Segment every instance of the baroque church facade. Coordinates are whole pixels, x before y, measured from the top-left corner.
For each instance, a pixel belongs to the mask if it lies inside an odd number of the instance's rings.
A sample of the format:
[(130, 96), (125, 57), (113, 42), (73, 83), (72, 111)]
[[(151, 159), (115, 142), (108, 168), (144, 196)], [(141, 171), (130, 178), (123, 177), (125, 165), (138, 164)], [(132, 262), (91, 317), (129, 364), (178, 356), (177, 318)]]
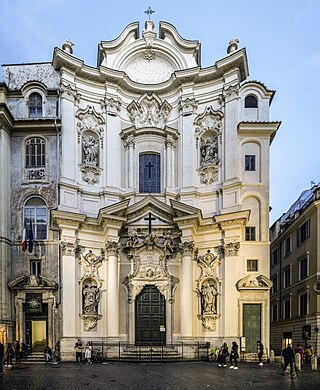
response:
[[(237, 40), (230, 41), (226, 56), (210, 67), (200, 68), (200, 42), (183, 39), (170, 23), (160, 22), (158, 34), (150, 19), (139, 37), (139, 23), (129, 24), (116, 39), (99, 43), (97, 67), (90, 67), (73, 55), (72, 43), (67, 40), (61, 49), (55, 48), (52, 63), (3, 65), (3, 81), (0, 85), (0, 153), (1, 159), (0, 192), (1, 263), (0, 336), (4, 342), (16, 339), (28, 343), (34, 350), (44, 341), (54, 349), (59, 348), (63, 360), (73, 359), (75, 340), (112, 342), (119, 341), (141, 345), (167, 345), (179, 341), (205, 341), (215, 345), (236, 340), (245, 352), (255, 352), (257, 339), (269, 346), (270, 289), (269, 268), (269, 148), (280, 123), (269, 121), (269, 109), (274, 93), (260, 82), (248, 80), (248, 63), (245, 49), (239, 49)], [(22, 233), (25, 225), (27, 237), (32, 232), (34, 244), (25, 251), (21, 250)]]

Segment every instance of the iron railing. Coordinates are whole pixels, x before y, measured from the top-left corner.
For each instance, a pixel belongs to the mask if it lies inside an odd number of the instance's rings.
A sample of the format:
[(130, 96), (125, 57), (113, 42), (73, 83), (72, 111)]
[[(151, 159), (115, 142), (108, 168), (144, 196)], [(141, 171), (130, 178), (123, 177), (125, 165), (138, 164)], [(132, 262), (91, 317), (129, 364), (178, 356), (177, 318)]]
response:
[(182, 342), (169, 344), (164, 346), (154, 345), (137, 345), (124, 342), (113, 343), (109, 342), (103, 342), (93, 341), (92, 344), (94, 353), (93, 354), (93, 359), (97, 362), (117, 361), (130, 362), (185, 362), (196, 361), (194, 362), (208, 361), (210, 352), (210, 343), (186, 343)]

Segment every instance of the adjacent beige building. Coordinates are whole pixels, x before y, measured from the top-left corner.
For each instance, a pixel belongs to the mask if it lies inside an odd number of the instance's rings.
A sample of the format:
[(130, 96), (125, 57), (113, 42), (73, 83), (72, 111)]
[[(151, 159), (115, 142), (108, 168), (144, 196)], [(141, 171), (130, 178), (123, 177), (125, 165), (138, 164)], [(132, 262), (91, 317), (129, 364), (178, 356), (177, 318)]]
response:
[(319, 240), (320, 224), (320, 185), (314, 185), (311, 189), (305, 190), (287, 212), (274, 223), (270, 229), (271, 249), (271, 266), (270, 277), (273, 284), (271, 292), (271, 347), (278, 355), (288, 343), (305, 345), (306, 343), (310, 344), (319, 351), (318, 329), (320, 324), (320, 244)]
[[(131, 23), (116, 39), (99, 43), (97, 68), (88, 66), (75, 56), (71, 41), (55, 49), (52, 64), (3, 65), (4, 82), (1, 86), (1, 192), (1, 255), (1, 300), (0, 323), (3, 340), (18, 338), (36, 348), (42, 340), (59, 349), (64, 360), (73, 358), (75, 339), (111, 342), (119, 341), (140, 345), (167, 345), (179, 341), (206, 341), (216, 345), (237, 340), (248, 353), (256, 351), (256, 341), (260, 339), (269, 350), (270, 277), (269, 273), (269, 148), (280, 123), (269, 121), (269, 109), (274, 93), (259, 81), (248, 81), (247, 50), (238, 48), (238, 40), (231, 40), (225, 57), (206, 68), (201, 67), (200, 42), (183, 39), (170, 23), (161, 22), (157, 33), (153, 21), (147, 21), (140, 37), (138, 23)], [(36, 228), (34, 249), (22, 253), (20, 244), (24, 221), (30, 226), (30, 219)]]

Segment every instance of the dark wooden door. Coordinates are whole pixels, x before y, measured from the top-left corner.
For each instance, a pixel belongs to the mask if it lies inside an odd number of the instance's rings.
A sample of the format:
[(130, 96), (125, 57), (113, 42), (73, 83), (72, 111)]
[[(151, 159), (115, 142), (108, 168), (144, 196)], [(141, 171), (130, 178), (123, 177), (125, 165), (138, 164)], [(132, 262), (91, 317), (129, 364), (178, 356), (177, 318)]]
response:
[(137, 296), (135, 305), (136, 315), (135, 327), (136, 345), (165, 345), (166, 341), (165, 320), (165, 301), (164, 297), (154, 285), (150, 285), (144, 287), (140, 294)]
[(246, 338), (246, 352), (257, 352), (257, 341), (261, 341), (261, 304), (243, 304), (243, 334)]

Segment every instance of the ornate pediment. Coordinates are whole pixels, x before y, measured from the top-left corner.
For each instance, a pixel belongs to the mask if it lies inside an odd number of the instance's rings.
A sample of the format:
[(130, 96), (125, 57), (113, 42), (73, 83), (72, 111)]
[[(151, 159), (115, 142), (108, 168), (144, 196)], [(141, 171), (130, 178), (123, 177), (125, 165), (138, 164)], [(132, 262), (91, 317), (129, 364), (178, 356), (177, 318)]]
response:
[(272, 286), (272, 283), (270, 279), (263, 275), (256, 276), (254, 275), (246, 275), (246, 276), (239, 280), (236, 285), (238, 291), (245, 290), (270, 290)]
[(197, 116), (194, 121), (195, 129), (195, 136), (197, 141), (197, 145), (200, 138), (204, 133), (209, 132), (217, 134), (220, 134), (222, 126), (223, 111), (219, 110), (214, 110), (211, 105), (210, 107), (206, 107), (205, 111), (200, 115)]
[(132, 122), (136, 128), (150, 127), (154, 127), (164, 129), (169, 115), (172, 108), (170, 104), (166, 101), (162, 102), (160, 98), (154, 93), (150, 94), (146, 93), (136, 101), (133, 101), (127, 108), (130, 118)]
[(78, 119), (77, 125), (78, 131), (78, 143), (80, 143), (81, 136), (83, 131), (91, 131), (98, 135), (102, 140), (103, 131), (104, 133), (104, 128), (105, 120), (102, 114), (98, 114), (93, 106), (88, 105), (85, 109), (79, 109), (76, 114), (76, 118)]
[(18, 290), (31, 289), (47, 289), (56, 290), (57, 288), (57, 283), (54, 281), (42, 275), (35, 275), (32, 274), (28, 275), (22, 275), (14, 279), (8, 283), (9, 288)]

